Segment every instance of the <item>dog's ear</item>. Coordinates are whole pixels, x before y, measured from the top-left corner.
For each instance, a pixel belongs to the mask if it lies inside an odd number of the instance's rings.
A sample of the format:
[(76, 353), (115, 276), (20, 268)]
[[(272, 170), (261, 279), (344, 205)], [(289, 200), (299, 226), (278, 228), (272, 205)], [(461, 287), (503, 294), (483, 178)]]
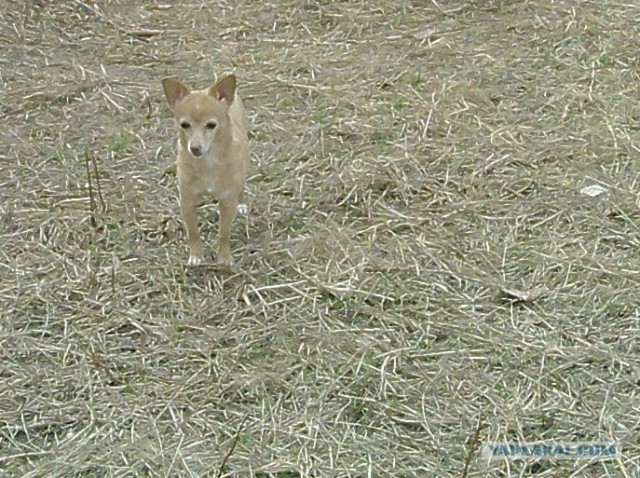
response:
[(226, 76), (220, 80), (208, 89), (208, 94), (214, 97), (220, 101), (224, 99), (228, 105), (232, 104), (234, 100), (236, 87), (236, 79), (235, 75), (231, 74), (231, 75)]
[(190, 93), (189, 89), (180, 82), (172, 78), (165, 78), (162, 80), (162, 84), (167, 101), (172, 109), (174, 108), (177, 102), (185, 97)]

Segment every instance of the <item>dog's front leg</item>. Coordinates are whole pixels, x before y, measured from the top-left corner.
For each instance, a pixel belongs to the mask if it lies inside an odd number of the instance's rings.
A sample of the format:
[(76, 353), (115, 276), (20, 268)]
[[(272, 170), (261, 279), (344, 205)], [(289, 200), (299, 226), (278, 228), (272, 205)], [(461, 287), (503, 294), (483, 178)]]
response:
[(218, 263), (228, 265), (232, 264), (232, 260), (230, 244), (230, 239), (232, 224), (237, 212), (238, 202), (237, 196), (220, 201), (220, 220), (219, 233), (218, 256)]
[(188, 265), (193, 266), (198, 266), (204, 261), (204, 246), (200, 236), (197, 215), (197, 207), (199, 198), (195, 195), (186, 192), (182, 190), (180, 192), (180, 205), (181, 213), (187, 232), (187, 239), (190, 250), (190, 255), (188, 261)]

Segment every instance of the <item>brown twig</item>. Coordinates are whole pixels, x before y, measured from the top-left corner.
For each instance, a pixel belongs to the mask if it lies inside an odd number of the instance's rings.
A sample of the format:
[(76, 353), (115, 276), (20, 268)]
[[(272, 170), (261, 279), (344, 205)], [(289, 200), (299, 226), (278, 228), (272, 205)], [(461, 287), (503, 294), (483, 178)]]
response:
[(97, 163), (94, 155), (87, 153), (93, 165), (93, 170), (96, 184), (96, 188), (100, 202), (101, 206), (101, 212), (105, 212), (107, 208), (103, 196), (98, 172)]
[(224, 472), (228, 460), (234, 451), (240, 436), (240, 434), (243, 429), (245, 424), (248, 419), (248, 416), (245, 417), (238, 428), (235, 436), (227, 453), (222, 461), (215, 478), (221, 478)]
[(89, 195), (89, 204), (90, 212), (91, 224), (94, 229), (97, 228), (96, 211), (96, 205), (91, 177), (91, 173), (89, 164), (91, 160), (90, 155), (88, 149), (85, 152), (85, 162), (87, 178), (88, 189)]
[(478, 444), (481, 430), (483, 425), (483, 418), (481, 414), (478, 419), (478, 423), (476, 429), (472, 438), (469, 444), (467, 455), (465, 459), (464, 468), (462, 473), (461, 478), (467, 478), (468, 474), (468, 470), (473, 456)]

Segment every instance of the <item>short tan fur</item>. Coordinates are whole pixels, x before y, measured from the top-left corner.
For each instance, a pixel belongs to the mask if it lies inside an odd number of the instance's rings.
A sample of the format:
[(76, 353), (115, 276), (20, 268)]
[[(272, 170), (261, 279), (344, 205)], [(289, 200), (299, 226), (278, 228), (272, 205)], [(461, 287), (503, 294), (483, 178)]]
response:
[(220, 220), (218, 246), (218, 262), (227, 265), (232, 263), (230, 244), (231, 227), (237, 212), (246, 213), (248, 209), (245, 203), (244, 190), (249, 164), (248, 120), (242, 101), (236, 93), (236, 76), (228, 75), (205, 90), (191, 91), (178, 80), (167, 78), (162, 80), (165, 96), (174, 114), (178, 130), (178, 150), (177, 167), (181, 214), (186, 227), (190, 252), (188, 265), (198, 266), (204, 261), (204, 245), (199, 233), (197, 207), (205, 195), (210, 194), (219, 201)]

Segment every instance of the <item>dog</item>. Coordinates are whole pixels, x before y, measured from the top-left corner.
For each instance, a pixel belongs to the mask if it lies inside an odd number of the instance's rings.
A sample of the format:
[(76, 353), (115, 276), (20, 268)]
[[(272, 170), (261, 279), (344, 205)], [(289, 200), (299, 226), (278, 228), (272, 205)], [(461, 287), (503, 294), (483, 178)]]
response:
[(242, 100), (236, 93), (236, 76), (227, 75), (205, 90), (192, 91), (175, 78), (163, 78), (162, 85), (167, 101), (174, 114), (178, 130), (177, 151), (177, 173), (181, 216), (186, 227), (188, 244), (190, 249), (188, 265), (198, 267), (204, 260), (204, 245), (199, 232), (197, 209), (205, 194), (210, 194), (219, 201), (219, 215), (218, 264), (232, 265), (230, 242), (232, 224), (237, 212), (244, 214), (248, 213), (244, 192), (249, 163), (250, 148), (248, 134), (248, 121)]

